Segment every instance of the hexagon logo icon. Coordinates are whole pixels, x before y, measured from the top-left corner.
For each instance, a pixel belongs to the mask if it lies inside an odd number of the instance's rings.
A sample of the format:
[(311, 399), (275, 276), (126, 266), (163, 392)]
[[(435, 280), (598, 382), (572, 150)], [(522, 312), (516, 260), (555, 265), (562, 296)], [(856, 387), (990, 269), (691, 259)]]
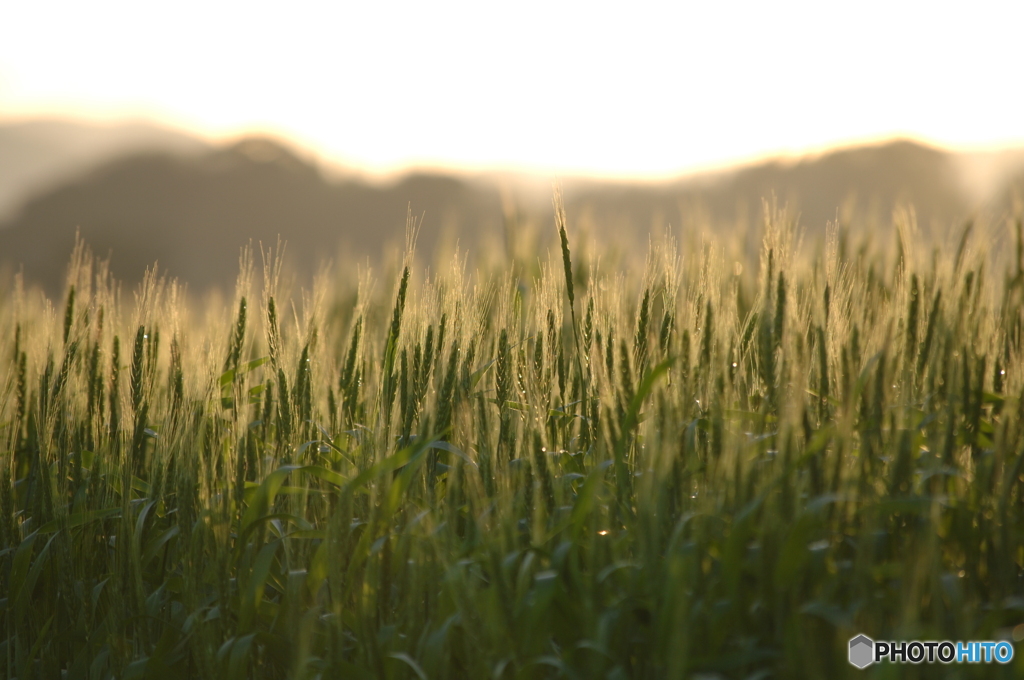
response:
[(874, 641), (861, 633), (849, 641), (849, 662), (859, 669), (863, 669), (873, 663), (873, 653)]

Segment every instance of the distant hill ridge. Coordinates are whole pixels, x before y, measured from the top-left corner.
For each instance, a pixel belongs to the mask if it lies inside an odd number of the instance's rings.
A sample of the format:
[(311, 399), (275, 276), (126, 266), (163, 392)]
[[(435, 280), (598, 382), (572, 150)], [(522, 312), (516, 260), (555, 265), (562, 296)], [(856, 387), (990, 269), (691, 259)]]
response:
[(721, 173), (705, 182), (698, 178), (659, 185), (614, 185), (583, 187), (574, 194), (574, 203), (587, 206), (607, 219), (633, 220), (641, 224), (648, 223), (658, 215), (677, 217), (687, 207), (701, 206), (713, 219), (730, 222), (746, 214), (756, 218), (760, 211), (761, 199), (775, 195), (780, 203), (788, 203), (800, 212), (802, 224), (812, 229), (823, 228), (826, 222), (836, 218), (837, 211), (854, 210), (861, 218), (870, 217), (888, 220), (894, 205), (905, 202), (913, 203), (921, 220), (958, 218), (971, 210), (971, 200), (962, 184), (953, 155), (918, 143), (902, 140), (879, 145), (836, 150), (820, 156), (792, 161), (773, 160)]
[(502, 212), (497, 189), (486, 191), (450, 177), (435, 175), (410, 175), (389, 186), (372, 186), (360, 181), (328, 182), (319, 170), (277, 142), (253, 138), (197, 156), (184, 157), (152, 152), (117, 159), (29, 201), (12, 220), (0, 226), (0, 266), (24, 270), (27, 279), (39, 283), (51, 291), (59, 290), (77, 230), (95, 254), (110, 255), (113, 274), (127, 283), (139, 282), (146, 267), (158, 260), (161, 270), (188, 283), (193, 292), (234, 283), (240, 247), (249, 242), (274, 245), (279, 236), (287, 243), (287, 262), (300, 271), (312, 272), (323, 258), (335, 256), (341, 248), (354, 256), (376, 256), (387, 242), (401, 243), (409, 205), (417, 214), (426, 213), (421, 242), (428, 251), (447, 229), (454, 232), (499, 228)]
[[(408, 210), (424, 217), (420, 245), (424, 253), (452, 237), (471, 250), (485, 237), (500, 236), (505, 216), (498, 183), (436, 174), (412, 174), (390, 184), (372, 184), (360, 179), (329, 180), (319, 167), (277, 141), (248, 137), (224, 148), (199, 145), (182, 154), (187, 144), (134, 153), (111, 160), (33, 197), (12, 217), (0, 223), (0, 267), (24, 270), (27, 279), (57, 292), (77, 229), (97, 255), (110, 253), (113, 273), (128, 284), (140, 280), (145, 267), (158, 260), (162, 270), (187, 282), (193, 291), (230, 286), (236, 274), (239, 247), (251, 241), (274, 244), (279, 236), (287, 242), (288, 263), (300, 271), (312, 272), (326, 256), (377, 257), (387, 244), (400, 244)], [(566, 203), (571, 217), (587, 214), (600, 237), (615, 234), (621, 242), (633, 232), (638, 243), (646, 244), (648, 230), (659, 223), (679, 226), (697, 206), (714, 223), (729, 224), (745, 214), (756, 219), (762, 198), (773, 194), (797, 207), (808, 231), (820, 229), (840, 211), (887, 223), (896, 204), (912, 202), (922, 223), (950, 224), (967, 218), (978, 205), (965, 184), (955, 155), (906, 140), (893, 143), (844, 149), (792, 162), (771, 161), (709, 176), (654, 184), (615, 182), (566, 182)], [(547, 212), (533, 217), (549, 220)]]
[(112, 124), (89, 123), (56, 119), (37, 119), (0, 125), (0, 222), (11, 218), (27, 197), (39, 194), (113, 159), (144, 151), (160, 151), (177, 155), (199, 154), (210, 150), (210, 145), (194, 135), (145, 122), (123, 122)]

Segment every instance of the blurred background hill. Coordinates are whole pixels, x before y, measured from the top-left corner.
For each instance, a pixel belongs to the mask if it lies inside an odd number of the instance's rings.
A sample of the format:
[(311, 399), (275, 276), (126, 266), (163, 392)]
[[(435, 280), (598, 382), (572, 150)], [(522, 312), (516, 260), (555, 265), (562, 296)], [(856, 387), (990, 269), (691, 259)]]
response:
[[(110, 256), (113, 273), (129, 285), (140, 280), (146, 267), (158, 261), (161, 270), (186, 282), (193, 293), (233, 284), (240, 247), (250, 242), (271, 246), (280, 238), (287, 242), (287, 262), (295, 271), (312, 274), (324, 258), (344, 262), (381, 255), (385, 248), (402, 242), (408, 210), (422, 218), (421, 253), (458, 240), (471, 255), (485, 244), (502, 243), (508, 229), (551, 222), (550, 183), (507, 176), (416, 172), (388, 178), (371, 178), (319, 163), (314, 156), (282, 140), (253, 136), (220, 146), (184, 133), (141, 123), (101, 126), (50, 120), (0, 126), (0, 269), (24, 272), (26, 279), (55, 294), (60, 288), (77, 231), (97, 255)], [(594, 238), (644, 250), (651, 230), (723, 228), (759, 220), (762, 198), (773, 196), (791, 207), (809, 236), (822, 232), (829, 220), (886, 226), (896, 205), (912, 204), (922, 227), (948, 228), (983, 213), (998, 222), (1011, 214), (1013, 189), (1024, 175), (1024, 150), (979, 154), (953, 153), (903, 139), (879, 144), (838, 149), (803, 158), (774, 160), (655, 182), (561, 179), (570, 220), (581, 223)]]
[(196, 154), (210, 150), (209, 144), (193, 135), (176, 130), (140, 121), (115, 124), (99, 124), (56, 119), (40, 119), (0, 125), (0, 220), (10, 219), (26, 199), (36, 194), (45, 192), (107, 161), (142, 151), (160, 151), (176, 155)]

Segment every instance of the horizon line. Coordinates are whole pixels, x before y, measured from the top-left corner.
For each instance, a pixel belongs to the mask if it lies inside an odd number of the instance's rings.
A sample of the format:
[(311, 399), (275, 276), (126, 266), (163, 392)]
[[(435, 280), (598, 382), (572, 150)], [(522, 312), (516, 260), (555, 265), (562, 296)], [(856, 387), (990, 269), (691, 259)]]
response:
[(34, 114), (0, 111), (0, 126), (13, 126), (37, 123), (53, 123), (112, 128), (136, 125), (149, 126), (184, 135), (215, 147), (226, 148), (245, 140), (263, 138), (276, 142), (331, 175), (359, 175), (382, 180), (413, 174), (448, 174), (466, 177), (508, 176), (536, 182), (569, 181), (663, 183), (733, 172), (768, 163), (795, 164), (834, 153), (863, 148), (876, 148), (901, 143), (908, 143), (946, 153), (967, 156), (1024, 152), (1024, 139), (985, 144), (952, 144), (910, 132), (896, 132), (872, 136), (841, 138), (822, 144), (814, 144), (799, 148), (781, 148), (744, 156), (730, 157), (664, 171), (613, 171), (570, 166), (530, 165), (516, 162), (468, 163), (435, 159), (415, 159), (399, 164), (374, 164), (361, 163), (332, 152), (316, 141), (286, 130), (275, 130), (272, 126), (243, 125), (227, 130), (216, 131), (155, 115), (136, 113), (109, 115), (71, 114), (45, 111)]

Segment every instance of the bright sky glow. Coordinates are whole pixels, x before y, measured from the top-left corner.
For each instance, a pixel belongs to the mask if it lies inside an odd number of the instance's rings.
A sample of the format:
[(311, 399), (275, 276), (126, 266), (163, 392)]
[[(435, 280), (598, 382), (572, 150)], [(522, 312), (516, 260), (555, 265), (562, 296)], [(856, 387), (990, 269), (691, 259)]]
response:
[(575, 3), (391, 2), (293, 3), (93, 0), (89, 2), (6, 2), (0, 29), (0, 120), (49, 115), (110, 119), (140, 116), (218, 137), (260, 130), (290, 137), (340, 162), (380, 172), (413, 165), (607, 175), (658, 176), (778, 153), (791, 153), (883, 137), (910, 136), (946, 146), (975, 148), (1024, 143), (1024, 54), (1021, 50), (1024, 2), (781, 2)]

